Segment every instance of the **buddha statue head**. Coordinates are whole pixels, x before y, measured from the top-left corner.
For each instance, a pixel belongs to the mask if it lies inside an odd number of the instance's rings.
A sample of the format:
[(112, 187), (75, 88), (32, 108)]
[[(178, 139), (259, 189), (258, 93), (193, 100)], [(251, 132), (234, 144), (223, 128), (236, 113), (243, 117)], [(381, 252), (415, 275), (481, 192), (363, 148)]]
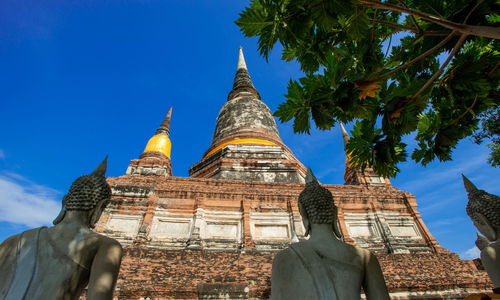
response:
[(479, 190), (472, 182), (463, 175), (463, 179), (464, 185), (468, 193), (468, 202), (466, 207), (466, 211), (468, 215), (472, 220), (474, 224), (481, 234), (485, 236), (491, 242), (498, 240), (500, 237), (500, 197), (490, 194), (483, 190)]
[(304, 236), (308, 236), (311, 231), (311, 224), (331, 224), (333, 231), (339, 240), (343, 238), (338, 227), (337, 216), (337, 209), (333, 201), (333, 197), (330, 191), (320, 185), (320, 184), (313, 174), (310, 168), (308, 168), (306, 179), (306, 184), (304, 189), (300, 194), (298, 199), (299, 209), (303, 222), (306, 231)]
[(67, 194), (63, 197), (61, 210), (58, 216), (54, 219), (53, 224), (56, 225), (60, 223), (66, 216), (67, 212), (78, 211), (88, 212), (88, 225), (90, 228), (94, 228), (96, 223), (99, 219), (104, 209), (110, 200), (111, 190), (105, 178), (105, 174), (107, 166), (107, 156), (91, 174), (82, 176), (76, 179), (72, 184)]

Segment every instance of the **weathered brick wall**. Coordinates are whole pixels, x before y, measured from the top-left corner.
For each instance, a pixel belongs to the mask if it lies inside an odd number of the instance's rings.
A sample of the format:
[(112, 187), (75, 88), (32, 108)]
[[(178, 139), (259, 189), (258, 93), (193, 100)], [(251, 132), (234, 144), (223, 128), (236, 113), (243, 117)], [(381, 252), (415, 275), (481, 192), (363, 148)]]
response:
[(385, 276), (386, 281), (391, 292), (402, 291), (420, 291), (445, 290), (457, 288), (474, 288), (487, 290), (492, 288), (491, 283), (485, 271), (478, 270), (472, 261), (468, 261), (460, 260), (457, 254), (452, 253), (448, 254), (442, 253), (436, 254), (389, 254), (377, 255)]
[(268, 298), (270, 294), (270, 284), (271, 266), (274, 253), (250, 252), (244, 253), (237, 251), (217, 251), (165, 250), (130, 247), (125, 250), (125, 256), (123, 260), (116, 294), (121, 299), (137, 299), (141, 297), (148, 297), (156, 299), (169, 298), (176, 298), (187, 299), (198, 298), (198, 285), (206, 283), (233, 283), (246, 284), (250, 287), (249, 298)]
[[(198, 285), (207, 283), (244, 284), (249, 287), (248, 297), (253, 298), (270, 298), (270, 280), (272, 268), (272, 263), (275, 253), (267, 253), (255, 251), (246, 252), (234, 251), (201, 251), (152, 249), (136, 247), (130, 247), (125, 250), (125, 256), (123, 261), (116, 295), (121, 299), (138, 299), (142, 297), (149, 297), (153, 299), (179, 298), (186, 299), (198, 298)], [(487, 290), (491, 288), (491, 284), (485, 272), (479, 271), (471, 261), (461, 261), (456, 254), (391, 254), (378, 256), (390, 292), (436, 291), (435, 295), (439, 295), (439, 291), (460, 288), (482, 289)]]

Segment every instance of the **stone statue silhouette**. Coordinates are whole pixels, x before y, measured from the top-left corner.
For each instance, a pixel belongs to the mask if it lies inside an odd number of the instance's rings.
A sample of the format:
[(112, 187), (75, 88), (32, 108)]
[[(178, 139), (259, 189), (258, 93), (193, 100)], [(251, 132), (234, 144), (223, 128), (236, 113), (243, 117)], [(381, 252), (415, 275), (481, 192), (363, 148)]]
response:
[(107, 162), (107, 157), (91, 174), (80, 177), (73, 182), (68, 193), (63, 197), (61, 212), (54, 221), (54, 227), (41, 227), (27, 231), (9, 238), (0, 245), (0, 300), (15, 300), (78, 299), (88, 284), (87, 300), (111, 300), (118, 275), (122, 254), (121, 245), (115, 240), (91, 231), (110, 199), (111, 191), (105, 179), (105, 174)]
[(468, 193), (468, 203), (466, 209), (467, 214), (472, 220), (478, 231), (486, 238), (478, 237), (476, 244), (481, 251), (481, 260), (483, 265), (495, 287), (496, 294), (500, 294), (500, 197), (488, 193), (483, 190), (479, 190), (469, 179), (462, 175), (465, 188)]
[(306, 235), (311, 234), (309, 239), (293, 244), (288, 248), (278, 253), (273, 262), (271, 284), (271, 299), (275, 300), (308, 299), (351, 300), (360, 299), (361, 287), (369, 300), (389, 299), (385, 281), (377, 259), (369, 250), (349, 245), (341, 241), (341, 236), (337, 226), (337, 212), (331, 192), (320, 185), (309, 168), (306, 178), (306, 185), (299, 197), (299, 208), (306, 231)]

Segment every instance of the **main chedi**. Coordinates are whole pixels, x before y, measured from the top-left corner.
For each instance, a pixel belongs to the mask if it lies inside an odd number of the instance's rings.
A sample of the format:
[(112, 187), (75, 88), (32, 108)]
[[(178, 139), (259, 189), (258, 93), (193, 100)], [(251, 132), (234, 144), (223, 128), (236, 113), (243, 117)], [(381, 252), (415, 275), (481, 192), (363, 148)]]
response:
[[(201, 159), (189, 168), (190, 177), (178, 177), (171, 173), (171, 164), (175, 162), (175, 139), (171, 158), (164, 147), (152, 147), (148, 145), (138, 159), (132, 160), (124, 176), (107, 179), (112, 188), (112, 200), (97, 226), (97, 231), (119, 240), (124, 248), (124, 256), (117, 286), (118, 299), (223, 298), (269, 298), (271, 294), (271, 269), (274, 256), (293, 242), (305, 240), (305, 232), (296, 199), (304, 188), (306, 169), (282, 140), (271, 112), (252, 82), (243, 54), (240, 48), (234, 84), (218, 115), (211, 145), (192, 145), (207, 148)], [(345, 242), (371, 250), (378, 258), (392, 298), (407, 299), (453, 297), (457, 298), (491, 288), (486, 272), (478, 270), (472, 262), (464, 261), (440, 246), (427, 229), (418, 212), (415, 197), (394, 187), (386, 178), (381, 178), (368, 169), (363, 172), (346, 164), (346, 184), (322, 185), (332, 193), (338, 216), (338, 229)], [(168, 132), (176, 130), (168, 126)], [(170, 147), (170, 142), (161, 144)]]
[(190, 168), (190, 176), (200, 178), (232, 179), (269, 182), (298, 183), (304, 182), (305, 168), (293, 155), (291, 150), (283, 143), (279, 135), (277, 127), (271, 111), (261, 99), (250, 78), (244, 58), (242, 49), (240, 47), (237, 70), (234, 81), (233, 87), (228, 96), (228, 100), (221, 109), (218, 116), (212, 143), (205, 153), (201, 161)]

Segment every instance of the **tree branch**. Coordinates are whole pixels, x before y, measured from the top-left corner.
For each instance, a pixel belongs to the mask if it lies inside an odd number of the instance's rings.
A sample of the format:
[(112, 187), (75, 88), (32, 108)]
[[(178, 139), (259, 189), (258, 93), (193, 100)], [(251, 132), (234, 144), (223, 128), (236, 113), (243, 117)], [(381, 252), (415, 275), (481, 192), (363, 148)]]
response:
[(424, 36), (422, 35), (417, 35), (413, 40), (400, 49), (400, 50), (397, 54), (392, 56), (384, 65), (372, 73), (375, 74), (383, 70), (390, 64), (398, 58), (403, 52), (414, 44)]
[(455, 34), (455, 32), (451, 32), (449, 35), (436, 45), (419, 56), (401, 66), (398, 67), (372, 80), (379, 80), (387, 77), (399, 71), (407, 68), (417, 62), (425, 58), (436, 51), (444, 46)]
[(405, 13), (437, 24), (462, 34), (471, 35), (481, 36), (496, 39), (500, 39), (500, 28), (489, 26), (481, 26), (461, 24), (450, 21), (431, 14), (425, 13), (410, 9), (391, 4), (370, 0), (360, 0), (361, 6), (383, 9)]
[(421, 32), (419, 30), (412, 27), (402, 25), (386, 21), (373, 19), (372, 21), (376, 23), (382, 24), (396, 28), (401, 30), (410, 31), (417, 33)]
[(464, 22), (462, 23), (466, 24), (469, 18), (472, 14), (475, 9), (484, 1), (482, 0), (478, 0), (476, 3), (476, 4), (469, 12), (464, 20)]
[(442, 72), (461, 47), (465, 41), (467, 37), (467, 35), (463, 34), (459, 39), (445, 61), (441, 66), (433, 75), (417, 92), (412, 98), (415, 99), (421, 95), (432, 83)]
[(499, 66), (500, 66), (500, 62), (497, 62), (493, 68), (488, 72), (488, 76), (489, 76), (494, 73)]
[(390, 22), (382, 20), (378, 20), (372, 19), (371, 22), (390, 26), (399, 29), (398, 31), (411, 31), (417, 34), (420, 34), (428, 36), (443, 36), (447, 35), (451, 32), (449, 31), (423, 31), (407, 26)]
[(385, 55), (384, 54), (384, 58), (386, 58), (388, 54), (391, 47), (392, 41), (392, 35), (390, 35), (388, 44)]
[[(419, 27), (417, 22), (414, 16), (412, 15), (410, 15), (412, 22), (416, 29), (420, 32), (422, 32), (422, 29)], [(404, 8), (408, 9), (408, 7), (404, 1), (402, 0), (398, 0), (398, 1)]]
[(424, 31), (422, 34), (426, 36), (446, 36), (451, 32), (449, 31)]
[(372, 22), (371, 42), (373, 43), (373, 41), (375, 37), (375, 30), (376, 32), (375, 28), (374, 23), (376, 20), (377, 15), (378, 11), (376, 8), (374, 11), (374, 16)]
[(473, 114), (473, 112), (471, 110), (475, 105), (476, 104), (478, 99), (478, 95), (476, 95), (474, 100), (471, 106), (467, 108), (466, 109), (458, 118), (451, 121), (450, 124), (455, 125), (457, 124), (460, 119), (461, 119), (470, 112)]

